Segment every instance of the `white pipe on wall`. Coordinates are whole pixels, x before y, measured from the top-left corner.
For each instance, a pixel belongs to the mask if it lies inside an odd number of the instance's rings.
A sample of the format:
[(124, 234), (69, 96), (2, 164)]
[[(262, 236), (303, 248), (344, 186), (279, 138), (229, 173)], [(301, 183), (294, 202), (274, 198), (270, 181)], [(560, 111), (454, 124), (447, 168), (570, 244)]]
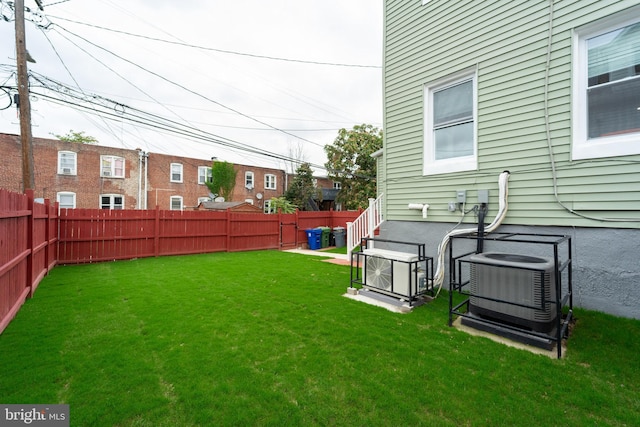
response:
[(429, 208), (429, 204), (415, 203), (412, 203), (408, 204), (408, 209), (413, 210), (421, 210), (423, 218), (426, 219), (427, 217), (427, 209)]

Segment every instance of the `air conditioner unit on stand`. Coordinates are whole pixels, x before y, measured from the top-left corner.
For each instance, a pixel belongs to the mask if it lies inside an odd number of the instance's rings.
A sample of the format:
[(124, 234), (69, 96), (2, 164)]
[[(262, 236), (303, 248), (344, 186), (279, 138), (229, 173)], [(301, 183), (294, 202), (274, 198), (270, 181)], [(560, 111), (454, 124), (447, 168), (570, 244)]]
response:
[(469, 310), (471, 314), (541, 332), (549, 332), (553, 327), (557, 318), (556, 300), (554, 260), (550, 258), (494, 252), (488, 252), (469, 256), (470, 268), (470, 291)]
[(410, 298), (424, 291), (417, 288), (421, 285), (425, 286), (424, 273), (414, 271), (418, 266), (419, 257), (415, 254), (394, 251), (382, 249), (371, 248), (363, 250), (364, 256), (364, 260), (362, 268), (362, 273), (363, 287), (369, 290), (393, 296), (398, 296)]

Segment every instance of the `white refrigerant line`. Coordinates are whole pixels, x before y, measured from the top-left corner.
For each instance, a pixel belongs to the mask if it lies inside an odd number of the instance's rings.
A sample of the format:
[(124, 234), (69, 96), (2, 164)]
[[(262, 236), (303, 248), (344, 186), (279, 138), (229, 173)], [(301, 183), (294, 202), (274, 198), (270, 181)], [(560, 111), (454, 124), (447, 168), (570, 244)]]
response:
[[(438, 254), (437, 267), (433, 281), (433, 286), (438, 288), (435, 298), (439, 295), (444, 281), (444, 270), (446, 251), (452, 236), (462, 235), (477, 232), (477, 228), (454, 230), (446, 234), (438, 247)], [(485, 233), (489, 233), (495, 230), (501, 224), (507, 213), (508, 207), (508, 180), (511, 172), (505, 171), (499, 175), (499, 210), (493, 222), (485, 228)]]

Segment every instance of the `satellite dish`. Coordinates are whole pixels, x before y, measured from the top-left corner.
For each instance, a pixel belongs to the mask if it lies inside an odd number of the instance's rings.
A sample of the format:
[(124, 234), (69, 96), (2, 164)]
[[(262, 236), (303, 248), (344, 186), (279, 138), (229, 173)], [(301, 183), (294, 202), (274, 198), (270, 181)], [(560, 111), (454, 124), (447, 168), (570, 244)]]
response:
[(225, 198), (223, 197), (216, 197), (214, 201), (217, 202), (224, 202), (225, 200)]
[(213, 200), (217, 197), (216, 196), (214, 193), (210, 192), (209, 191), (208, 195), (211, 200)]
[(257, 193), (256, 196), (257, 199), (260, 200), (261, 200), (263, 196), (262, 193)]

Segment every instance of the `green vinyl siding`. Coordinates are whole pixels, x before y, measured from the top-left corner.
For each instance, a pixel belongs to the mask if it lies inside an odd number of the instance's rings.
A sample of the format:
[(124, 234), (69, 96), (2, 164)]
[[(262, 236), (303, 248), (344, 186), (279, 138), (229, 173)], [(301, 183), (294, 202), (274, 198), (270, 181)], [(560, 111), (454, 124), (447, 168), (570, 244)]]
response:
[[(639, 0), (627, 1), (566, 0), (554, 2), (551, 48), (547, 56), (550, 2), (529, 0), (502, 2), (470, 0), (450, 1), (432, 1), (423, 6), (421, 1), (387, 0), (385, 18), (384, 85), (385, 131), (384, 156), (380, 159), (384, 174), (386, 218), (390, 220), (458, 222), (461, 213), (448, 211), (448, 202), (454, 201), (456, 189), (467, 189), (467, 208), (477, 203), (477, 190), (488, 189), (490, 193), (489, 218), (496, 214), (498, 206), (498, 176), (504, 170), (509, 170), (509, 212), (504, 223), (511, 224), (640, 228), (640, 155), (579, 161), (571, 161), (572, 49), (572, 29), (639, 4)], [(424, 137), (424, 86), (460, 71), (476, 69), (478, 89), (477, 109), (478, 169), (473, 171), (423, 176)], [(429, 203), (428, 219), (424, 220), (420, 212), (406, 209), (409, 203)], [(553, 190), (552, 158), (556, 169), (558, 202)], [(545, 87), (547, 57), (549, 59), (548, 81)], [(584, 216), (611, 219), (607, 223)], [(473, 215), (468, 215), (464, 221), (474, 222)], [(547, 138), (547, 125), (551, 143), (551, 152)], [(545, 120), (545, 98), (548, 116)]]

